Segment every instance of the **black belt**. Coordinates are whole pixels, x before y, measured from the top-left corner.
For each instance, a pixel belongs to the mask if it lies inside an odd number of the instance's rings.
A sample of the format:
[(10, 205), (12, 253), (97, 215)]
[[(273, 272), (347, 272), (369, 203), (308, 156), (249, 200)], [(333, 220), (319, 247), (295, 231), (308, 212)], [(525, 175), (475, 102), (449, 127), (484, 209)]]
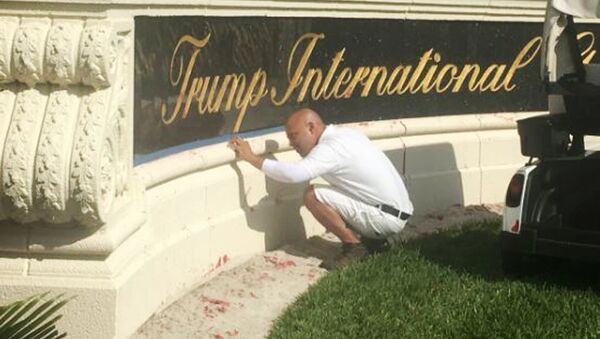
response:
[(376, 207), (382, 211), (392, 215), (399, 218), (404, 221), (408, 220), (408, 219), (411, 215), (407, 213), (401, 211), (397, 209), (392, 206), (384, 204), (380, 204), (382, 205), (378, 205), (374, 206)]

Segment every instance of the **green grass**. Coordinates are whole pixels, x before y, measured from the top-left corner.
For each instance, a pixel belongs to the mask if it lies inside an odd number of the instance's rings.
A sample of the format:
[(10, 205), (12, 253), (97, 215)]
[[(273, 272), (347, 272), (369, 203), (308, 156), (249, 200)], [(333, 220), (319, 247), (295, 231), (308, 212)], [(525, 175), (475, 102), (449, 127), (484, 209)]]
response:
[(600, 300), (597, 275), (589, 274), (591, 267), (577, 267), (566, 263), (553, 270), (542, 263), (529, 277), (519, 280), (505, 277), (500, 268), (498, 244), (499, 220), (465, 225), (461, 231), (447, 231), (417, 239), (341, 271), (330, 272), (291, 305), (272, 327), (270, 338), (595, 338), (600, 337)]

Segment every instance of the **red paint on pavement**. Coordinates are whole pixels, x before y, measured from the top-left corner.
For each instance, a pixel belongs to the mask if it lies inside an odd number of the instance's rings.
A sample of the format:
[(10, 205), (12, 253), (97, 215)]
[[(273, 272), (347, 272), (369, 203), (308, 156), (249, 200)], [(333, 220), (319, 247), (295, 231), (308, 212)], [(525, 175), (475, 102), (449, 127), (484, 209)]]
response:
[(237, 336), (239, 333), (240, 332), (236, 329), (232, 330), (234, 331), (227, 330), (229, 331), (226, 331), (226, 335), (227, 334), (230, 336)]
[(282, 269), (290, 267), (296, 266), (295, 262), (291, 260), (286, 260), (284, 261), (274, 256), (264, 256), (264, 259), (268, 262), (272, 264), (277, 268)]
[(209, 304), (204, 306), (204, 315), (209, 318), (213, 319), (216, 315), (216, 312), (225, 313), (230, 305), (230, 303), (226, 301), (207, 297), (202, 295), (202, 302)]

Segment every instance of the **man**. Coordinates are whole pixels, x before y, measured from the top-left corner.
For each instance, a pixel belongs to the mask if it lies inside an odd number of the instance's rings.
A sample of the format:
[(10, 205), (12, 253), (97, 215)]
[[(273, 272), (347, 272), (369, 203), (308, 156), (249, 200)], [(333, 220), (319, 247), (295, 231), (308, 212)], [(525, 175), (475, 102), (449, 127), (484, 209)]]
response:
[[(367, 255), (369, 245), (380, 244), (388, 237), (401, 231), (413, 210), (406, 188), (400, 176), (388, 158), (364, 135), (351, 129), (330, 125), (326, 127), (320, 116), (312, 109), (304, 108), (291, 113), (285, 124), (286, 133), (292, 147), (304, 158), (297, 163), (286, 163), (263, 158), (254, 154), (247, 142), (237, 137), (232, 139), (229, 144), (236, 154), (237, 158), (248, 162), (274, 180), (292, 183), (308, 181), (320, 176), (332, 186), (309, 185), (304, 192), (304, 204), (319, 222), (342, 241), (342, 253), (334, 260), (322, 262), (321, 267), (332, 269), (342, 267)], [(360, 235), (360, 240), (354, 232)]]

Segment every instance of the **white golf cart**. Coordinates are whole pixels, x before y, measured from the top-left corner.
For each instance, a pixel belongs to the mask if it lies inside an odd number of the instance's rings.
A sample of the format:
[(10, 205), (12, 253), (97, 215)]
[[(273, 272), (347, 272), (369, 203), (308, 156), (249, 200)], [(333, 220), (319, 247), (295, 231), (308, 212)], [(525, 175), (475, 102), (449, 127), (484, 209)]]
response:
[(547, 7), (542, 47), (541, 78), (547, 84), (550, 114), (521, 120), (518, 123), (522, 154), (532, 158), (529, 163), (517, 171), (510, 182), (507, 192), (500, 240), (503, 268), (508, 274), (523, 270), (524, 259), (545, 256), (600, 261), (600, 152), (586, 151), (586, 136), (600, 135), (600, 66), (595, 64), (586, 64), (577, 41), (577, 28), (574, 18), (600, 18), (600, 0), (550, 0)]

